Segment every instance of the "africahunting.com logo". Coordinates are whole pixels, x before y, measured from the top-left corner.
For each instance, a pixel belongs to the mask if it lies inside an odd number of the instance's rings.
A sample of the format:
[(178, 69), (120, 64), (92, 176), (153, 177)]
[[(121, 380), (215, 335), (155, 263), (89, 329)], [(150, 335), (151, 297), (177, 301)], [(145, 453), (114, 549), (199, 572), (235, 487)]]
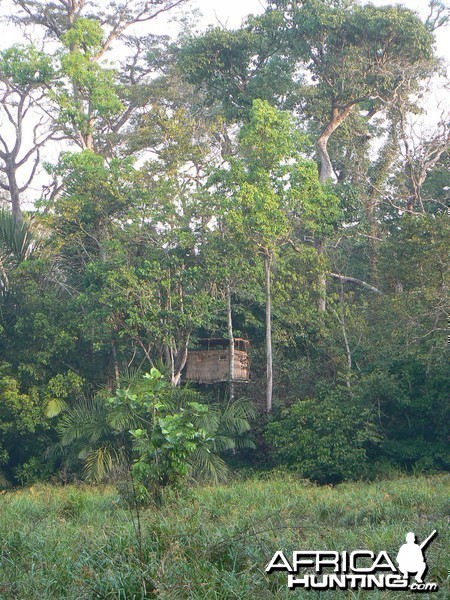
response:
[(321, 551), (293, 551), (291, 564), (282, 551), (276, 552), (265, 569), (268, 574), (278, 571), (288, 572), (288, 589), (299, 588), (329, 590), (337, 589), (388, 590), (409, 590), (415, 592), (431, 592), (439, 590), (437, 583), (423, 581), (427, 571), (426, 557), (424, 551), (437, 534), (436, 529), (421, 543), (417, 543), (414, 532), (406, 533), (406, 542), (400, 548), (394, 562), (386, 551), (382, 551), (377, 554), (369, 550), (356, 550), (351, 552)]

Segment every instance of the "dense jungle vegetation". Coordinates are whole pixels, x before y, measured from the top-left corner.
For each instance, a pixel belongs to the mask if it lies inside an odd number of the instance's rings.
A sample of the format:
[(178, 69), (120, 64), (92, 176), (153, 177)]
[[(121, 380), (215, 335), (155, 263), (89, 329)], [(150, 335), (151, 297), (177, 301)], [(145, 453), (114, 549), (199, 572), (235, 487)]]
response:
[[(216, 26), (199, 33), (187, 0), (131, 0), (127, 2), (10, 0), (14, 9), (1, 25), (22, 31), (22, 41), (0, 51), (0, 185), (3, 208), (0, 214), (0, 466), (3, 486), (81, 480), (118, 482), (132, 474), (135, 501), (161, 501), (162, 488), (182, 488), (186, 480), (221, 482), (232, 470), (283, 468), (320, 485), (380, 476), (393, 470), (436, 473), (448, 469), (448, 369), (446, 355), (449, 157), (449, 119), (443, 103), (430, 107), (436, 85), (445, 86), (445, 65), (435, 53), (435, 32), (447, 25), (449, 10), (441, 0), (432, 0), (425, 21), (405, 6), (377, 6), (352, 0), (268, 0), (263, 14), (248, 17), (238, 30)], [(230, 381), (210, 386), (184, 382), (187, 353), (206, 337), (250, 339), (251, 376), (248, 384)], [(165, 14), (178, 15), (177, 36), (148, 33)], [(253, 557), (223, 553), (211, 562), (218, 571), (226, 561), (243, 570)], [(180, 533), (179, 546), (166, 549), (183, 568), (184, 534)], [(95, 564), (80, 565), (94, 587), (101, 551)], [(81, 514), (85, 502), (83, 494), (72, 505)], [(26, 544), (21, 532), (7, 544)], [(110, 497), (95, 501), (110, 506)], [(126, 540), (111, 541), (126, 549)], [(158, 585), (165, 585), (163, 566)], [(213, 545), (226, 543), (213, 535)]]

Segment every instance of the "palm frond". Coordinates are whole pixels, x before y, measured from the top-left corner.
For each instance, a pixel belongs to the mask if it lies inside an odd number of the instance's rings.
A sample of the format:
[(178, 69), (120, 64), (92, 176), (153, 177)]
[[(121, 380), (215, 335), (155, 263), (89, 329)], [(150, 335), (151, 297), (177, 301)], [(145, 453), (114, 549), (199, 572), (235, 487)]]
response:
[(51, 398), (47, 403), (45, 410), (45, 415), (50, 418), (54, 417), (58, 415), (63, 411), (68, 409), (68, 405), (63, 399), (59, 398)]
[(210, 433), (211, 435), (215, 435), (219, 428), (222, 416), (222, 409), (219, 405), (213, 404), (209, 404), (207, 413), (196, 416), (193, 420), (195, 427), (204, 429)]
[(178, 387), (172, 386), (166, 390), (166, 392), (164, 395), (164, 402), (169, 408), (178, 409), (186, 407), (190, 402), (195, 402), (202, 403), (202, 397), (200, 393), (196, 390), (188, 386)]
[(18, 221), (12, 213), (3, 209), (0, 212), (0, 238), (1, 258), (8, 256), (18, 262), (20, 262), (27, 259), (36, 247), (37, 243), (33, 237), (30, 225), (24, 221)]
[(9, 280), (9, 274), (15, 267), (30, 256), (37, 246), (37, 242), (33, 237), (30, 225), (23, 221), (18, 221), (12, 213), (3, 209), (0, 212), (0, 292), (4, 297), (8, 292), (10, 283)]
[(66, 449), (60, 442), (56, 442), (49, 445), (46, 449), (44, 453), (44, 458), (49, 461), (59, 459), (65, 455)]
[(253, 440), (249, 437), (244, 435), (245, 436), (235, 438), (235, 446), (236, 450), (245, 449), (256, 449), (256, 445)]
[(77, 404), (66, 411), (63, 415), (59, 423), (57, 428), (60, 435), (60, 440), (63, 445), (68, 445), (78, 439), (83, 438), (87, 440), (92, 444), (99, 440), (104, 435), (108, 435), (111, 431), (111, 427), (107, 421), (107, 408), (102, 400), (95, 398), (91, 399), (87, 398), (83, 398), (77, 402)]
[(250, 425), (249, 421), (255, 419), (258, 413), (256, 408), (247, 398), (239, 398), (227, 404), (223, 410), (220, 425), (220, 429), (225, 433), (232, 436), (240, 436), (249, 431), (250, 429)]
[(120, 386), (124, 388), (134, 388), (142, 383), (143, 377), (143, 371), (141, 367), (126, 367), (121, 371), (120, 378)]
[(87, 479), (99, 482), (109, 475), (115, 466), (121, 462), (121, 457), (115, 448), (108, 445), (104, 445), (97, 448), (84, 452), (80, 457), (84, 460), (84, 472)]
[(108, 418), (108, 422), (111, 427), (117, 431), (120, 431), (134, 429), (139, 427), (139, 420), (134, 412), (129, 409), (123, 406), (119, 406), (111, 409)]
[(211, 481), (214, 483), (219, 483), (224, 482), (228, 479), (229, 470), (223, 459), (218, 455), (210, 451), (206, 446), (201, 446), (196, 449), (191, 458), (191, 463), (192, 475), (196, 480), (203, 481)]
[(223, 435), (215, 435), (214, 438), (213, 447), (215, 451), (220, 453), (225, 452), (236, 449), (236, 440), (231, 437)]

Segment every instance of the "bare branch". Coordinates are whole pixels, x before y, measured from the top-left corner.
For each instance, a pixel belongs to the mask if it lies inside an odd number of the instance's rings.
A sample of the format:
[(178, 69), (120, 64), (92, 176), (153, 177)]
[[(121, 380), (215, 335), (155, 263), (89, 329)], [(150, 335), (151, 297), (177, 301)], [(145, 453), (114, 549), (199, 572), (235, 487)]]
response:
[(373, 286), (362, 280), (353, 277), (341, 275), (336, 273), (328, 272), (327, 274), (331, 277), (339, 280), (343, 282), (347, 282), (354, 283), (363, 287), (377, 294), (382, 294), (382, 292), (377, 288)]
[(37, 149), (35, 158), (33, 166), (29, 177), (25, 184), (20, 187), (19, 188), (19, 193), (23, 193), (28, 188), (32, 181), (36, 173), (40, 160), (40, 154), (39, 149)]

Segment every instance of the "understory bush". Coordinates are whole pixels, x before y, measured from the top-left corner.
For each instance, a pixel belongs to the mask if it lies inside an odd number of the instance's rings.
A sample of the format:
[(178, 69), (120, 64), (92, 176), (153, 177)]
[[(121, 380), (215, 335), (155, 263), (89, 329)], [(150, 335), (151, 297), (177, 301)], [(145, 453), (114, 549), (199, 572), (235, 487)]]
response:
[(273, 460), (277, 466), (281, 466), (297, 472), (303, 477), (308, 478), (319, 483), (336, 483), (348, 479), (356, 479), (364, 475), (368, 469), (368, 462), (366, 450), (367, 445), (379, 441), (369, 411), (363, 409), (357, 401), (344, 392), (337, 390), (332, 391), (325, 387), (318, 390), (317, 398), (300, 400), (288, 407), (277, 411), (267, 425), (264, 437), (271, 447)]

